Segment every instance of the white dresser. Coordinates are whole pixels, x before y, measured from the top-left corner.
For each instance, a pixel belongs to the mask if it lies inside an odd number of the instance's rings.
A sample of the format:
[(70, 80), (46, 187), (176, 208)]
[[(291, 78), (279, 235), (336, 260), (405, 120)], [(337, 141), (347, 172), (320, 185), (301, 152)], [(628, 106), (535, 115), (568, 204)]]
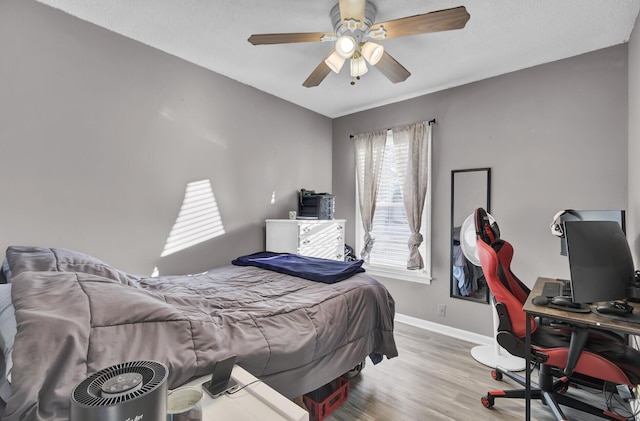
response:
[(293, 253), (308, 256), (336, 260), (344, 260), (344, 242), (345, 220), (338, 219), (328, 220), (299, 220), (277, 219), (266, 219), (266, 251)]

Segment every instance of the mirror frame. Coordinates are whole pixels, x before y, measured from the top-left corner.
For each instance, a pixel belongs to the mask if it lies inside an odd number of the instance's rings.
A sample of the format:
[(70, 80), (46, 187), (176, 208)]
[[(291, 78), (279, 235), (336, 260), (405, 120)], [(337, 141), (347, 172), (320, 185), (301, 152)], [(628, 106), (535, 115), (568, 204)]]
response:
[[(483, 207), (490, 214), (491, 196), (491, 168), (487, 167), (481, 168), (474, 168), (454, 170), (451, 171), (451, 209), (450, 232), (450, 297), (459, 299), (488, 304), (490, 301), (490, 294), (489, 289), (483, 276), (479, 281), (478, 293), (473, 296), (465, 296), (460, 294), (455, 282), (453, 266), (454, 252), (454, 232), (456, 220), (461, 216), (456, 213), (456, 202), (455, 204), (456, 193), (455, 189), (456, 185), (456, 175), (477, 172), (479, 179), (478, 183), (482, 183), (486, 176), (486, 204), (479, 203), (476, 205), (465, 214), (465, 218), (473, 212), (479, 207)], [(458, 185), (459, 191), (462, 186)], [(465, 211), (458, 210), (458, 213)]]

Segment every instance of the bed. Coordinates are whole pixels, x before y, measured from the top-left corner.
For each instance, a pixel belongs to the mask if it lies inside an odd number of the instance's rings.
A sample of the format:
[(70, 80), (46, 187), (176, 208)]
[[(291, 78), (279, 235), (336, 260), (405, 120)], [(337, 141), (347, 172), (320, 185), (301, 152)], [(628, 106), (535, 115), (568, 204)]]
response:
[[(33, 247), (8, 247), (7, 256), (9, 282), (0, 292), (10, 290), (17, 330), (14, 337), (0, 326), (0, 343), (3, 347), (11, 384), (3, 420), (62, 420), (68, 418), (68, 398), (73, 387), (93, 372), (125, 361), (156, 360), (169, 366), (169, 388), (180, 386), (191, 379), (211, 373), (214, 361), (234, 353), (239, 365), (287, 397), (293, 398), (322, 386), (369, 357), (375, 362), (397, 356), (393, 333), (394, 301), (382, 284), (365, 273), (359, 273), (345, 280), (331, 284), (316, 282), (256, 267), (231, 265), (188, 276), (145, 277), (126, 273), (86, 254), (64, 249)], [(0, 314), (0, 320), (11, 318)]]

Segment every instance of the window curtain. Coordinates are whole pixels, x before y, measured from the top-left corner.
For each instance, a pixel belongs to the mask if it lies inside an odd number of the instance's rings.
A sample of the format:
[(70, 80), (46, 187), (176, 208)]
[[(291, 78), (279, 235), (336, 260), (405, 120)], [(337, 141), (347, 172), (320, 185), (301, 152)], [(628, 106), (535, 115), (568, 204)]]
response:
[(432, 127), (428, 122), (422, 122), (393, 129), (393, 140), (396, 151), (396, 167), (402, 191), (403, 201), (411, 234), (408, 241), (409, 253), (406, 269), (415, 270), (424, 268), (424, 262), (419, 250), (424, 238), (420, 233), (423, 209), (425, 204), (428, 183), (429, 167), (429, 151), (431, 147)]
[(358, 197), (360, 208), (362, 224), (364, 229), (364, 247), (360, 254), (360, 258), (368, 262), (371, 250), (375, 241), (372, 235), (373, 218), (375, 211), (376, 201), (384, 155), (387, 131), (385, 130), (379, 130), (361, 134), (354, 136)]

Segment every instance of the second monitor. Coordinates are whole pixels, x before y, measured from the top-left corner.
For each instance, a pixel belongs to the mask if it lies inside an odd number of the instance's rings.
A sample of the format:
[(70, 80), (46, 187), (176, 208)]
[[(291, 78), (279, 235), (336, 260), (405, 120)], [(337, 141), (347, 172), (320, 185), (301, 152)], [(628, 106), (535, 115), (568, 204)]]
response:
[(552, 226), (556, 235), (560, 236), (561, 249), (560, 254), (566, 256), (567, 254), (567, 250), (566, 237), (564, 229), (564, 222), (571, 221), (613, 221), (619, 223), (623, 231), (626, 232), (626, 212), (623, 210), (571, 210), (573, 209), (560, 212), (552, 224)]

